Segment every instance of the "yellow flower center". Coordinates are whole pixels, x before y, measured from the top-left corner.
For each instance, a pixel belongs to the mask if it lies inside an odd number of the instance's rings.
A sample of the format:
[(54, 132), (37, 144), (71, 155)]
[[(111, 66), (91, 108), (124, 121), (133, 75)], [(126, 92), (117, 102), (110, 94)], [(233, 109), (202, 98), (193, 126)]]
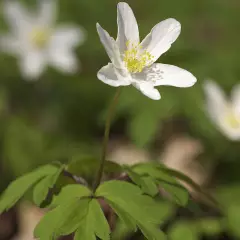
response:
[(139, 44), (130, 43), (128, 40), (126, 43), (127, 49), (124, 53), (124, 57), (123, 60), (127, 69), (130, 71), (128, 72), (135, 73), (142, 72), (143, 69), (150, 64), (153, 58), (153, 57), (150, 53), (146, 51), (140, 52), (139, 50), (141, 49), (141, 45)]
[(239, 118), (232, 112), (228, 113), (225, 117), (225, 120), (226, 122), (230, 127), (235, 129), (240, 128), (240, 118)]
[(43, 48), (47, 43), (50, 37), (50, 32), (48, 30), (39, 28), (35, 28), (35, 30), (34, 28), (30, 34), (30, 39), (32, 43), (33, 44), (38, 48)]

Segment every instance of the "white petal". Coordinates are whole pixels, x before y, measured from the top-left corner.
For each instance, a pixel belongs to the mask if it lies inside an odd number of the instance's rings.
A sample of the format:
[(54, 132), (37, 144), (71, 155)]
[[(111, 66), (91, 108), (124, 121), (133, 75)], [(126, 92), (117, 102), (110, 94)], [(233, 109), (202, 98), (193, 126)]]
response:
[(71, 51), (63, 49), (59, 49), (55, 48), (56, 49), (51, 49), (51, 51), (49, 53), (49, 61), (51, 64), (52, 65), (63, 72), (71, 73), (75, 73), (76, 71), (80, 69), (80, 64), (77, 59)]
[(115, 67), (120, 68), (124, 68), (124, 66), (121, 59), (119, 50), (118, 46), (116, 42), (113, 38), (109, 36), (108, 32), (106, 31), (97, 23), (97, 30), (101, 41), (110, 59), (115, 66)]
[(81, 28), (73, 26), (74, 25), (64, 25), (66, 26), (61, 26), (57, 27), (51, 38), (50, 43), (50, 48), (57, 48), (61, 49), (64, 48), (68, 49), (74, 47), (83, 42), (84, 42), (85, 38), (85, 34), (83, 30)]
[(139, 90), (146, 96), (154, 100), (159, 100), (161, 98), (160, 94), (158, 90), (154, 88), (154, 86), (148, 82), (139, 81), (138, 83), (137, 81), (132, 83), (134, 87), (135, 87)]
[(234, 109), (235, 112), (236, 110), (236, 115), (237, 113), (240, 117), (240, 84), (239, 84), (235, 86), (234, 87), (232, 90), (231, 96), (232, 100), (232, 104)]
[(153, 57), (153, 62), (155, 61), (164, 53), (170, 48), (172, 43), (177, 39), (179, 35), (181, 30), (181, 26), (179, 22), (176, 20), (171, 18), (163, 21), (157, 24), (146, 37), (141, 43), (143, 51), (147, 50)]
[(155, 63), (148, 67), (144, 71), (146, 75), (145, 80), (150, 81), (154, 83), (154, 86), (167, 85), (171, 86), (184, 88), (193, 86), (196, 82), (197, 81), (195, 77), (189, 72), (185, 70), (175, 66), (166, 64)]
[(139, 43), (139, 32), (137, 22), (132, 10), (128, 4), (123, 2), (120, 2), (119, 4), (118, 2), (117, 13), (118, 33), (117, 40), (116, 40), (119, 46), (120, 52), (122, 53), (125, 51), (126, 47), (126, 42), (129, 41), (132, 43), (137, 44)]
[(46, 65), (46, 61), (47, 61), (46, 57), (44, 53), (40, 51), (28, 51), (30, 52), (26, 52), (24, 56), (22, 56), (22, 58), (20, 62), (20, 66), (23, 76), (30, 80), (34, 80), (40, 76), (40, 75), (43, 71)]
[(39, 3), (39, 13), (37, 21), (37, 24), (41, 25), (39, 26), (44, 26), (49, 27), (53, 25), (55, 23), (56, 19), (57, 11), (57, 7), (56, 0), (40, 0)]
[(3, 5), (4, 9), (4, 15), (6, 19), (11, 27), (15, 35), (16, 34), (24, 34), (29, 31), (29, 29), (31, 26), (32, 25), (31, 16), (27, 9), (19, 2), (13, 0), (11, 1), (5, 1)]
[(14, 37), (10, 36), (3, 36), (1, 37), (0, 38), (0, 46), (2, 51), (8, 53), (12, 54), (14, 55), (19, 53), (22, 48), (20, 47), (22, 47), (19, 40)]
[(109, 85), (113, 86), (114, 87), (125, 86), (130, 85), (130, 81), (129, 81), (125, 78), (124, 74), (117, 69), (116, 69), (112, 63), (109, 63), (109, 64), (101, 68), (97, 74), (98, 79)]
[(223, 117), (228, 106), (228, 103), (225, 97), (225, 95), (224, 93), (217, 84), (210, 80), (209, 80), (205, 82), (203, 87), (206, 95), (206, 98), (207, 110), (211, 118), (215, 121), (219, 122)]

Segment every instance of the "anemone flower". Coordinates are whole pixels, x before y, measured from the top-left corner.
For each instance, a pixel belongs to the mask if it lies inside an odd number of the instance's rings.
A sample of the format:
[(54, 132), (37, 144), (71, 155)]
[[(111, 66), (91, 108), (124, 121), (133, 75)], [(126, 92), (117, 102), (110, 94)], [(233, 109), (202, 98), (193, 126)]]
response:
[(240, 140), (240, 85), (236, 85), (232, 90), (230, 99), (227, 98), (222, 90), (215, 82), (209, 80), (204, 83), (204, 88), (206, 95), (206, 105), (207, 111), (212, 121), (217, 127), (225, 136), (231, 140)]
[(57, 11), (57, 5), (55, 0), (40, 0), (37, 9), (36, 13), (31, 12), (18, 2), (15, 0), (11, 1), (4, 1), (3, 8), (4, 16), (10, 27), (10, 33), (0, 38), (0, 45), (2, 50), (16, 56), (19, 60), (19, 65), (23, 76), (29, 79), (37, 79), (44, 70), (47, 65), (51, 65), (59, 69), (63, 72), (73, 73), (77, 70), (79, 65), (73, 51), (76, 46), (84, 41), (84, 33), (82, 29), (71, 24), (55, 26)]
[(167, 19), (157, 24), (140, 44), (138, 25), (132, 10), (127, 3), (122, 2), (117, 5), (117, 15), (118, 33), (116, 41), (97, 23), (97, 30), (101, 41), (111, 61), (111, 63), (101, 68), (98, 73), (97, 76), (101, 81), (114, 87), (132, 85), (141, 91), (145, 95), (152, 99), (157, 100), (161, 99), (159, 91), (154, 86), (169, 85), (177, 87), (190, 87), (195, 84), (196, 78), (189, 72), (173, 65), (154, 63), (158, 58), (170, 48), (172, 43), (176, 40), (180, 33), (181, 27), (180, 23), (176, 20), (172, 18)]

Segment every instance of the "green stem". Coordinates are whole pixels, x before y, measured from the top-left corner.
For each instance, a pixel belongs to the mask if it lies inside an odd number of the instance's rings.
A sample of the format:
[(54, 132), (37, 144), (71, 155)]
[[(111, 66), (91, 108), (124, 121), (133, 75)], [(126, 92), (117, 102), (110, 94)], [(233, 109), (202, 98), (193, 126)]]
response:
[(109, 134), (111, 125), (111, 121), (113, 116), (113, 113), (114, 111), (120, 95), (121, 89), (122, 88), (118, 87), (113, 99), (109, 108), (108, 113), (107, 119), (106, 119), (104, 136), (103, 141), (102, 153), (100, 162), (99, 169), (97, 173), (96, 179), (93, 186), (93, 191), (94, 193), (101, 182), (102, 177), (104, 169), (104, 165), (106, 157), (107, 149), (109, 138)]

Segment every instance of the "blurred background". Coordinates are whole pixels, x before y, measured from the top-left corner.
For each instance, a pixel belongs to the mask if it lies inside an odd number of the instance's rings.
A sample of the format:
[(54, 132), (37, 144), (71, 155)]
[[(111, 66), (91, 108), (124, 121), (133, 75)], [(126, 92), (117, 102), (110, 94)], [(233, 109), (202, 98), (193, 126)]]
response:
[[(109, 159), (126, 164), (141, 161), (160, 161), (171, 167), (183, 172), (200, 185), (207, 188), (223, 206), (222, 213), (209, 206), (205, 206), (193, 191), (198, 208), (189, 204), (189, 208), (181, 209), (170, 202), (166, 206), (166, 222), (164, 229), (172, 240), (213, 239), (240, 239), (240, 143), (227, 140), (211, 121), (205, 110), (206, 103), (203, 88), (204, 79), (213, 78), (228, 94), (240, 78), (240, 16), (240, 0), (203, 0), (199, 1), (187, 0), (129, 0), (128, 2), (132, 8), (139, 23), (141, 40), (158, 21), (171, 17), (176, 18), (182, 25), (181, 35), (168, 52), (161, 57), (158, 62), (172, 64), (188, 70), (197, 77), (198, 81), (191, 89), (179, 89), (172, 87), (159, 87), (162, 97), (161, 101), (154, 101), (145, 97), (133, 87), (125, 87), (121, 94), (110, 136)], [(104, 49), (99, 40), (95, 26), (97, 21), (115, 37), (117, 30), (116, 19), (116, 0), (58, 0), (58, 22), (72, 22), (81, 26), (86, 30), (87, 40), (75, 50), (81, 65), (81, 71), (71, 75), (64, 74), (50, 67), (42, 75), (37, 81), (27, 81), (22, 78), (15, 58), (4, 53), (0, 53), (0, 192), (4, 190), (10, 181), (40, 165), (55, 161), (66, 162), (83, 154), (94, 153), (98, 154), (100, 150), (106, 112), (109, 102), (114, 95), (115, 89), (99, 81), (96, 76), (97, 71), (109, 61)], [(0, 239), (31, 240), (33, 226), (43, 213), (28, 203), (24, 202), (0, 217)], [(139, 234), (123, 236), (121, 230), (115, 235), (116, 239), (143, 239)], [(0, 5), (0, 29), (4, 34), (9, 28), (3, 18), (2, 5)], [(35, 0), (20, 1), (30, 7), (34, 7)]]

